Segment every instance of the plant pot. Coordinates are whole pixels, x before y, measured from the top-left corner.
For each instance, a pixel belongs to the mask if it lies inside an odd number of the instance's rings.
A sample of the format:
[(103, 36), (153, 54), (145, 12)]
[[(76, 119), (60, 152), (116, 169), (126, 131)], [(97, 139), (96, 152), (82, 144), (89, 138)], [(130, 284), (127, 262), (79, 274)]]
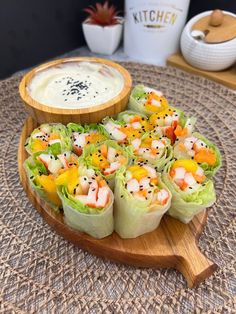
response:
[(113, 54), (116, 49), (117, 49), (120, 42), (122, 33), (123, 25), (123, 19), (119, 17), (119, 24), (104, 27), (99, 25), (89, 24), (86, 19), (82, 24), (82, 27), (86, 42), (89, 48), (92, 52), (97, 53), (108, 55), (109, 55)]

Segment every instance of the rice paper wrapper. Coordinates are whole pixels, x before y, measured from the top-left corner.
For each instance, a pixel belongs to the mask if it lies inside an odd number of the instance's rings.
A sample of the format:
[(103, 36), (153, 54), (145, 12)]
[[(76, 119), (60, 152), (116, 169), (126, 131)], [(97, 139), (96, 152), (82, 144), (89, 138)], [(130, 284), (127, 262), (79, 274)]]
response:
[(59, 208), (62, 207), (51, 200), (50, 200), (46, 192), (42, 187), (38, 185), (34, 182), (35, 176), (34, 168), (38, 167), (35, 164), (34, 166), (34, 161), (33, 156), (30, 156), (24, 163), (24, 167), (27, 177), (30, 187), (33, 191), (37, 193), (39, 197), (45, 201), (49, 206), (53, 208), (54, 211), (59, 213)]
[[(112, 234), (114, 229), (113, 208), (114, 196), (111, 190), (110, 193), (110, 199), (109, 203), (106, 208), (99, 213), (86, 213), (80, 211), (80, 202), (72, 202), (66, 198), (64, 194), (60, 190), (58, 193), (61, 199), (64, 211), (65, 221), (70, 227), (79, 231), (84, 232), (93, 237), (99, 239), (103, 238)], [(81, 209), (83, 206), (81, 203)]]
[(137, 98), (141, 98), (146, 95), (146, 93), (144, 89), (144, 85), (136, 85), (132, 91), (129, 99), (128, 108), (129, 110), (134, 111), (140, 113), (149, 117), (149, 116), (153, 114), (154, 113), (150, 111), (145, 108), (144, 104), (145, 102), (141, 100), (137, 100)]
[(115, 174), (108, 176), (106, 176), (106, 180), (108, 185), (112, 191), (114, 191), (115, 185)]
[[(150, 201), (140, 201), (129, 195), (128, 191), (124, 187), (123, 181), (124, 177), (122, 169), (117, 174), (115, 182), (115, 189), (114, 193), (115, 199), (114, 208), (115, 230), (121, 238), (135, 238), (146, 233), (150, 232), (154, 230), (158, 227), (163, 216), (169, 208), (171, 203), (171, 197), (169, 199), (166, 205), (150, 205)], [(169, 193), (171, 195), (171, 193), (168, 189), (159, 178), (159, 186), (166, 189)]]
[(216, 200), (216, 198), (213, 181), (207, 179), (203, 185), (201, 185), (199, 189), (191, 194), (187, 192), (182, 191), (174, 182), (169, 173), (170, 168), (172, 164), (172, 162), (167, 165), (162, 174), (163, 181), (172, 193), (172, 200), (171, 205), (167, 213), (171, 216), (179, 220), (184, 223), (189, 223), (194, 217), (194, 216), (198, 214), (203, 210), (213, 205)]

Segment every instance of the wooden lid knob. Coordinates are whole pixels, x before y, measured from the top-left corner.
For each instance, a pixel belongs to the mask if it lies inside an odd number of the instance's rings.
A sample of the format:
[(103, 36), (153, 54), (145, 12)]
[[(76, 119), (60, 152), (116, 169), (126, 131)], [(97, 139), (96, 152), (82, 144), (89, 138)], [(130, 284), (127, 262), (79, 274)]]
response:
[(216, 10), (214, 10), (211, 14), (210, 18), (209, 25), (216, 27), (222, 25), (224, 17), (224, 15), (222, 11), (218, 9)]

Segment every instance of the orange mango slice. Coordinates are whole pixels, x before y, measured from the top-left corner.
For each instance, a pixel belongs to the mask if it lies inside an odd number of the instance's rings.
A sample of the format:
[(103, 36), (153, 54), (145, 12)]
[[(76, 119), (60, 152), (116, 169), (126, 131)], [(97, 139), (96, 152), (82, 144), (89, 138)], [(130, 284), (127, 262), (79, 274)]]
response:
[(100, 142), (106, 139), (107, 138), (103, 135), (99, 133), (93, 133), (89, 134), (86, 138), (86, 141), (90, 143), (91, 145), (91, 143), (95, 143)]
[(58, 195), (54, 178), (52, 175), (46, 176), (48, 175), (42, 175), (37, 177), (36, 178), (36, 182), (43, 187), (49, 200), (59, 206), (61, 205), (61, 201)]
[(177, 160), (177, 162), (176, 160), (172, 166), (172, 170), (174, 170), (175, 168), (184, 167), (187, 172), (191, 172), (193, 174), (197, 171), (198, 165), (196, 161), (192, 160)]
[(60, 135), (56, 133), (51, 133), (49, 137), (49, 141), (50, 140), (60, 139)]
[(208, 165), (213, 166), (216, 162), (216, 155), (210, 149), (206, 148), (202, 148), (195, 154), (194, 159), (195, 161), (199, 163), (204, 163), (205, 161)]
[(127, 135), (128, 138), (140, 138), (142, 135), (143, 134), (139, 132), (141, 131), (137, 129), (135, 129), (132, 127), (122, 127), (121, 126), (120, 131)]
[(101, 154), (106, 158), (107, 158), (107, 154), (108, 150), (107, 146), (104, 144), (102, 146), (101, 144), (100, 151), (101, 149)]
[(141, 167), (137, 165), (132, 165), (134, 166), (130, 166), (127, 170), (131, 172), (132, 173), (132, 177), (137, 180), (139, 181), (143, 178), (147, 176), (148, 176), (148, 171), (142, 167)]
[(183, 128), (179, 125), (178, 124), (174, 132), (176, 136), (184, 136), (188, 134), (188, 132), (187, 128)]
[(78, 182), (78, 178), (79, 174), (78, 173), (78, 168), (75, 166), (73, 166), (67, 170), (63, 173), (58, 176), (55, 180), (56, 185), (62, 185), (67, 186), (69, 194), (73, 194), (73, 191), (76, 186)]
[(48, 144), (47, 142), (43, 141), (40, 139), (35, 139), (32, 143), (31, 145), (32, 149), (32, 150), (34, 153), (45, 150), (47, 148)]

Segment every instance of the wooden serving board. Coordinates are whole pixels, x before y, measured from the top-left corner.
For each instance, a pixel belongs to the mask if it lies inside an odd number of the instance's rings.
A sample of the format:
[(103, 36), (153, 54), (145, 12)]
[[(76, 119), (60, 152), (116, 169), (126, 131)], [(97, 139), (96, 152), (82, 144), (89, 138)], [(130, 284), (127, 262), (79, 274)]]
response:
[(23, 166), (23, 164), (28, 155), (24, 148), (24, 144), (26, 139), (37, 125), (31, 117), (26, 120), (21, 134), (18, 151), (18, 164), (20, 179), (23, 186), (28, 196), (32, 203), (49, 225), (59, 234), (76, 245), (96, 255), (107, 258), (113, 261), (119, 262), (140, 267), (151, 267), (174, 268), (180, 271), (185, 277), (189, 287), (193, 287), (211, 275), (217, 267), (214, 263), (205, 257), (200, 251), (198, 247), (198, 240), (206, 223), (207, 217), (207, 210), (204, 211), (193, 219), (192, 222), (186, 225), (171, 217), (166, 215), (163, 218), (159, 227), (154, 231), (134, 239), (121, 239), (115, 232), (110, 236), (100, 240), (95, 239), (90, 236), (72, 229), (65, 224), (62, 213), (56, 214), (49, 206), (44, 203), (30, 187)]
[(196, 68), (190, 65), (186, 62), (181, 54), (182, 53), (177, 53), (170, 56), (167, 60), (167, 65), (168, 65), (179, 68), (183, 70), (196, 75), (203, 76), (207, 78), (217, 82), (231, 89), (236, 90), (236, 65), (233, 66), (225, 70), (216, 72), (214, 71), (204, 71)]

